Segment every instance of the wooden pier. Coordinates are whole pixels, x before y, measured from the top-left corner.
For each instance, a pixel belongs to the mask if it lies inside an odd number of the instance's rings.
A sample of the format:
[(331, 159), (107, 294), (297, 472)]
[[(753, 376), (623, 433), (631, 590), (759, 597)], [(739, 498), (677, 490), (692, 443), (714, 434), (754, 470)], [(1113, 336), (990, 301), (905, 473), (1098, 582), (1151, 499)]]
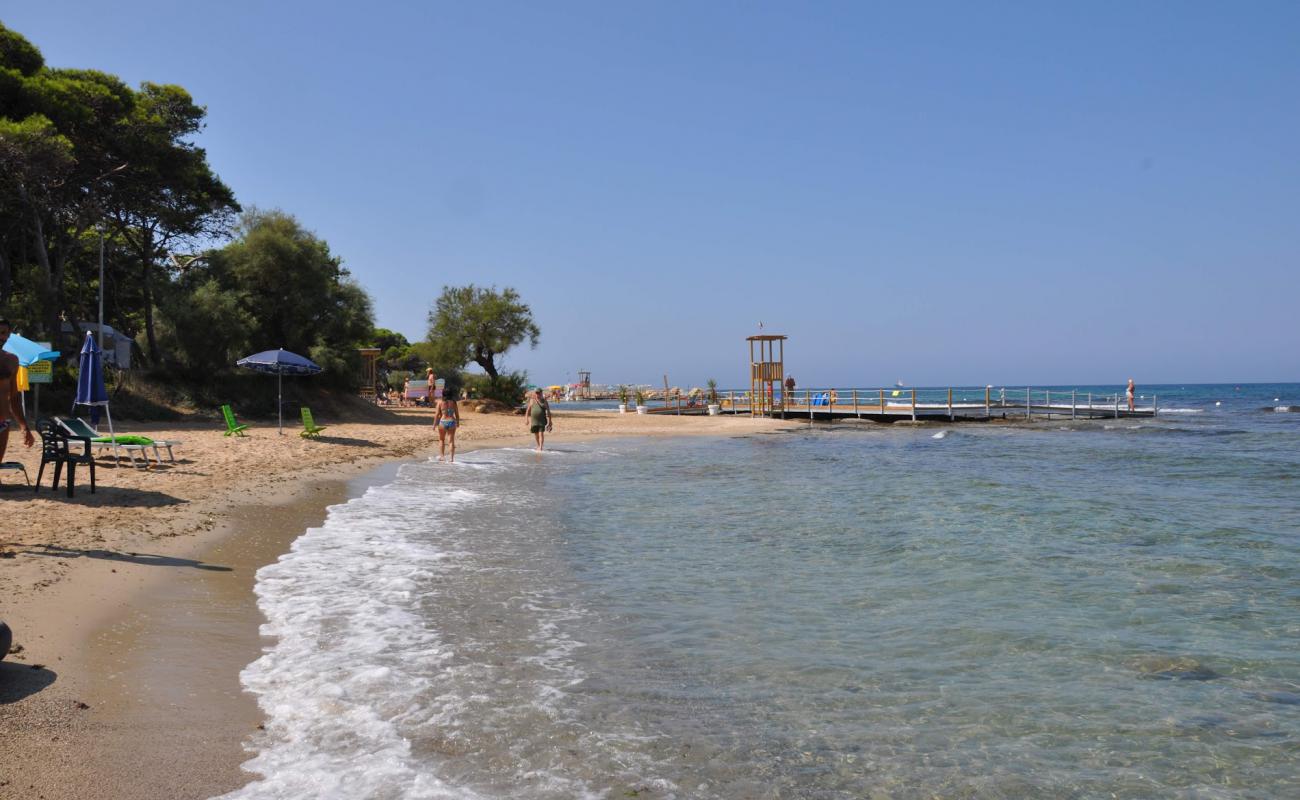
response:
[[(1075, 390), (1020, 388), (915, 388), (878, 389), (842, 388), (808, 389), (761, 398), (756, 409), (747, 390), (718, 391), (719, 413), (761, 415), (784, 419), (806, 419), (813, 421), (860, 419), (881, 422), (910, 421), (939, 421), (1036, 420), (1131, 418), (1150, 418), (1158, 415), (1158, 402), (1155, 396), (1130, 410), (1122, 393), (1105, 394)], [(669, 398), (664, 406), (652, 409), (653, 413), (703, 414), (707, 409)]]

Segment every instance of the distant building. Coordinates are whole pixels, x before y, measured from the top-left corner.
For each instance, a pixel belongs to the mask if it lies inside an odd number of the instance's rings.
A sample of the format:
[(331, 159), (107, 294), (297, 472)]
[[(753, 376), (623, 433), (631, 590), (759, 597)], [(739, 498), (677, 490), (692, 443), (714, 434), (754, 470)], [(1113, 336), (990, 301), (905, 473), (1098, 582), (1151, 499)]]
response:
[[(103, 327), (103, 342), (104, 364), (120, 369), (129, 369), (131, 365), (131, 356), (133, 339), (106, 324)], [(76, 335), (76, 345), (69, 357), (75, 360), (79, 352), (86, 332), (96, 333), (98, 339), (99, 324), (95, 322), (78, 321), (74, 330), (72, 322), (64, 321), (62, 325), (63, 334), (70, 336)]]

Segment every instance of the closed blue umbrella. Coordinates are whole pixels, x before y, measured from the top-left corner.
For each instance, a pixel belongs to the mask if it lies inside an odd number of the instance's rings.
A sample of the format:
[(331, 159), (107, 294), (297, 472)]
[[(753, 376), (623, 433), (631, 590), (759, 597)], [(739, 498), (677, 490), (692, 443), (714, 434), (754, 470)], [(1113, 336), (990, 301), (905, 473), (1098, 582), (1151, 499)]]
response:
[(117, 458), (116, 442), (109, 409), (109, 400), (104, 384), (102, 354), (93, 334), (88, 331), (79, 355), (77, 390), (73, 405), (73, 411), (79, 404), (94, 408), (103, 407), (107, 418), (110, 437), (114, 445), (114, 454)]
[(248, 356), (237, 361), (235, 365), (266, 373), (277, 374), (277, 408), (279, 423), (279, 432), (283, 434), (282, 405), (282, 375), (312, 375), (322, 371), (321, 367), (306, 357), (281, 349), (265, 351)]

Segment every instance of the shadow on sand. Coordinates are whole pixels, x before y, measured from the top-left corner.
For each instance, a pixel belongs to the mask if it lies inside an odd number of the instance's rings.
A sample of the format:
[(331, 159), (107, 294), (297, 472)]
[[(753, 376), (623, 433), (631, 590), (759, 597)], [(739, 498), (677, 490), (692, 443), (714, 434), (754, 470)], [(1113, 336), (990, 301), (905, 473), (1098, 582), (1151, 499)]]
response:
[(57, 674), (51, 670), (40, 665), (29, 665), (16, 662), (5, 661), (0, 663), (0, 705), (16, 702), (41, 691), (56, 681)]
[(189, 501), (155, 490), (107, 485), (97, 479), (96, 492), (91, 494), (88, 473), (83, 482), (83, 473), (78, 471), (74, 497), (68, 498), (63, 480), (56, 491), (50, 488), (51, 477), (47, 474), (39, 487), (28, 487), (21, 484), (0, 484), (0, 493), (11, 499), (18, 499), (14, 496), (26, 494), (25, 500), (33, 497), (58, 502), (65, 502), (98, 507), (159, 507), (185, 504)]
[(382, 446), (370, 440), (322, 435), (311, 440), (318, 442), (339, 445), (374, 448)]
[(30, 555), (55, 557), (64, 559), (83, 558), (99, 559), (148, 566), (190, 568), (209, 571), (229, 572), (234, 570), (230, 567), (206, 563), (196, 560), (153, 554), (96, 549), (70, 548), (46, 544), (28, 545), (8, 544), (0, 543), (0, 547), (9, 547), (15, 551)]

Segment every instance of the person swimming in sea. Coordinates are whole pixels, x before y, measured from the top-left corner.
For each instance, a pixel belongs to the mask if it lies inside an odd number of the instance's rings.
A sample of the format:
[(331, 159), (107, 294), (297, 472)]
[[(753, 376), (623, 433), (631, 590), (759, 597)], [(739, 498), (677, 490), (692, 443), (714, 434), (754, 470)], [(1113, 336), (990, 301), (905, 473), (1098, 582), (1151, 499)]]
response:
[[(435, 412), (435, 423), (440, 443), (440, 454), (437, 460), (454, 462), (456, 447), (456, 431), (460, 422), (455, 390), (446, 389), (442, 398), (438, 400)], [(450, 442), (450, 457), (447, 459), (447, 447)]]

